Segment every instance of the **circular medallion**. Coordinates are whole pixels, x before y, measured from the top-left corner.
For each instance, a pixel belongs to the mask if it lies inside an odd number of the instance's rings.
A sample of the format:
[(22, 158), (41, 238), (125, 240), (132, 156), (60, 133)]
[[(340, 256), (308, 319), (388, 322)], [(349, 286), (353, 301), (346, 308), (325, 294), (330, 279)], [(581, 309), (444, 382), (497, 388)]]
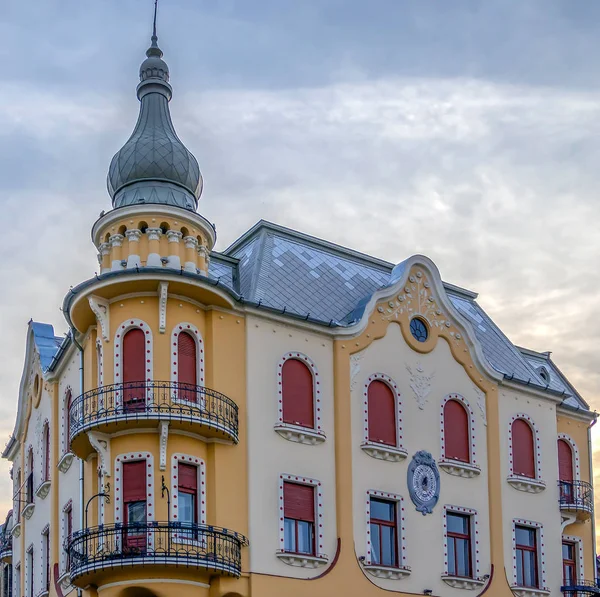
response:
[(418, 511), (422, 512), (424, 515), (432, 512), (439, 498), (440, 486), (440, 478), (437, 466), (431, 454), (425, 451), (419, 451), (414, 456), (408, 468), (408, 487), (410, 496)]

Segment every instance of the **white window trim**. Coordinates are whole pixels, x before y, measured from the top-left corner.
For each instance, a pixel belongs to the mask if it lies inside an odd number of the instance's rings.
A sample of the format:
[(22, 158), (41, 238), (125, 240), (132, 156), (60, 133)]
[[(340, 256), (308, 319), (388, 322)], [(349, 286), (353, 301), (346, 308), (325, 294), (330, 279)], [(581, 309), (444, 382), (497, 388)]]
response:
[[(540, 586), (537, 590), (539, 592), (550, 592), (546, 585), (547, 581), (545, 554), (545, 546), (543, 530), (543, 524), (533, 521), (522, 519), (513, 519), (512, 524), (512, 538), (513, 560), (513, 582), (511, 589), (518, 591), (522, 590), (527, 591), (531, 589), (517, 585), (516, 547), (516, 526), (524, 526), (536, 529), (537, 535), (536, 539), (539, 577), (538, 581)], [(561, 556), (561, 565), (562, 563), (562, 554)]]
[[(25, 574), (24, 593), (25, 597), (35, 597), (35, 584), (34, 580), (35, 576), (34, 549), (33, 542), (26, 548), (25, 569)], [(29, 586), (31, 578), (32, 587)], [(30, 571), (30, 565), (32, 569)]]
[[(279, 518), (278, 522), (279, 532), (279, 550), (275, 553), (279, 559), (288, 565), (314, 568), (325, 564), (328, 560), (328, 556), (324, 554), (324, 525), (322, 486), (320, 481), (306, 477), (287, 474), (279, 474)], [(309, 555), (296, 554), (285, 551), (284, 512), (285, 514), (284, 497), (284, 482), (289, 482), (301, 485), (305, 485), (314, 487), (315, 505), (316, 506), (314, 531), (315, 535), (315, 555)]]
[(557, 441), (562, 440), (566, 441), (570, 446), (572, 450), (573, 460), (573, 468), (574, 478), (573, 480), (577, 481), (581, 480), (580, 467), (580, 457), (578, 447), (574, 440), (567, 434), (563, 433), (559, 433), (557, 437)]
[[(326, 437), (322, 427), (322, 411), (320, 383), (318, 370), (314, 362), (306, 355), (300, 352), (294, 351), (285, 354), (278, 363), (277, 368), (277, 385), (278, 413), (277, 422), (274, 428), (276, 432), (286, 439), (290, 441), (307, 444), (314, 444), (324, 442)], [(313, 391), (314, 427), (311, 428), (284, 422), (283, 417), (283, 397), (282, 372), (284, 364), (288, 359), (293, 359), (298, 360), (307, 366), (312, 375), (313, 383)]]
[[(465, 588), (474, 589), (484, 585), (485, 581), (481, 576), (481, 565), (480, 560), (481, 556), (479, 546), (479, 527), (478, 514), (477, 510), (454, 505), (444, 505), (443, 511), (444, 547), (444, 574), (441, 576), (445, 583), (456, 588)], [(449, 573), (448, 550), (448, 532), (447, 515), (450, 514), (460, 514), (469, 516), (470, 520), (471, 565), (473, 577), (469, 578), (457, 577)]]
[[(375, 490), (368, 490), (366, 493), (366, 524), (365, 528), (366, 534), (366, 554), (364, 560), (364, 567), (367, 572), (374, 576), (381, 578), (400, 579), (410, 575), (412, 569), (407, 565), (406, 550), (406, 544), (405, 513), (403, 499), (401, 495)], [(372, 497), (396, 503), (396, 532), (398, 556), (398, 567), (391, 567), (373, 563), (372, 560), (370, 526), (370, 503)]]
[(16, 597), (21, 594), (21, 560), (14, 565), (13, 574), (13, 594)]
[[(180, 462), (196, 466), (197, 470), (197, 476), (198, 524), (202, 525), (206, 525), (206, 471), (205, 462), (201, 459), (191, 455), (180, 453), (174, 453), (171, 458), (172, 484), (171, 507), (171, 520), (178, 523), (178, 466)], [(186, 536), (178, 537), (178, 533), (173, 533), (173, 542), (190, 545), (203, 546), (207, 543), (203, 538), (199, 540), (193, 540)]]
[[(47, 579), (49, 583), (46, 583), (46, 571), (48, 569), (51, 577), (51, 573), (49, 563), (46, 562), (46, 556), (51, 559), (50, 529), (49, 524), (47, 524), (42, 530), (41, 534), (40, 549), (41, 559), (40, 582), (40, 591), (39, 595), (45, 595), (49, 594), (45, 590), (46, 584), (51, 585), (51, 578)], [(44, 545), (44, 537), (48, 537), (48, 544), (49, 548), (47, 554)]]
[[(175, 383), (178, 381), (178, 340), (179, 336), (182, 332), (186, 332), (194, 339), (196, 347), (196, 371), (197, 385), (204, 388), (204, 368), (205, 358), (202, 335), (196, 326), (187, 322), (182, 322), (174, 326), (171, 335), (171, 381)], [(185, 400), (174, 398), (174, 402), (179, 402), (188, 404), (190, 402)]]
[[(365, 382), (363, 390), (363, 442), (360, 447), (366, 454), (374, 458), (384, 460), (397, 462), (406, 459), (407, 452), (403, 445), (402, 405), (397, 385), (392, 378), (385, 374), (381, 373), (375, 373), (370, 375)], [(373, 381), (381, 381), (386, 384), (393, 393), (395, 408), (396, 445), (392, 446), (382, 443), (372, 441), (369, 439), (368, 402), (368, 388)]]
[[(146, 461), (146, 501), (147, 523), (154, 522), (154, 504), (155, 500), (154, 489), (154, 459), (152, 453), (148, 452), (133, 452), (116, 455), (114, 466), (115, 474), (115, 523), (123, 523), (124, 509), (122, 500), (123, 490), (123, 475), (122, 471), (124, 463), (131, 462)], [(148, 547), (151, 551), (154, 546), (154, 533), (149, 533), (148, 542)], [(120, 549), (119, 544), (116, 549)]]
[(60, 568), (61, 576), (69, 573), (66, 567), (67, 561), (67, 554), (64, 546), (67, 539), (67, 511), (71, 510), (72, 523), (75, 519), (74, 514), (74, 507), (73, 500), (69, 499), (62, 507), (62, 522), (61, 541), (59, 547), (60, 559)]
[[(539, 431), (531, 416), (524, 413), (517, 413), (511, 417), (508, 428), (509, 460), (509, 474), (507, 480), (515, 489), (532, 493), (538, 493), (542, 491), (546, 488), (546, 484), (542, 477), (542, 468)], [(514, 473), (513, 458), (513, 446), (512, 429), (513, 423), (518, 419), (522, 419), (528, 423), (533, 432), (534, 444), (534, 454), (535, 476), (533, 479), (519, 475)]]
[[(142, 319), (131, 318), (124, 321), (119, 325), (115, 334), (114, 345), (114, 376), (113, 380), (115, 384), (119, 384), (123, 383), (122, 377), (123, 363), (123, 339), (127, 332), (133, 329), (139, 329), (143, 331), (145, 335), (146, 361), (146, 382), (151, 382), (153, 379), (153, 336), (151, 327)], [(115, 408), (120, 407), (122, 400), (122, 392), (118, 390), (115, 393)], [(151, 392), (146, 391), (146, 402), (149, 402)]]
[(576, 567), (577, 569), (577, 580), (585, 579), (584, 570), (584, 560), (583, 545), (583, 541), (582, 537), (576, 536), (566, 535), (562, 535), (562, 540), (565, 541), (574, 543), (576, 545), (577, 553)]
[[(62, 455), (58, 462), (57, 466), (61, 472), (67, 472), (73, 460), (72, 453), (68, 448), (69, 446), (69, 440), (67, 436), (67, 424), (66, 426), (67, 417), (69, 417), (68, 404), (69, 392), (74, 399), (74, 393), (71, 386), (66, 386), (62, 400), (62, 414), (60, 423), (61, 427), (60, 440), (61, 438), (60, 454)], [(70, 458), (64, 456), (70, 456)]]
[[(467, 399), (461, 395), (456, 393), (452, 393), (445, 396), (441, 403), (440, 418), (440, 426), (441, 454), (438, 463), (443, 470), (450, 474), (463, 477), (473, 477), (480, 474), (481, 469), (477, 461), (475, 417), (472, 409)], [(468, 418), (469, 434), (469, 463), (446, 457), (444, 414), (446, 404), (452, 400), (461, 403), (466, 410)]]
[(99, 337), (96, 342), (96, 347), (97, 369), (97, 379), (98, 387), (103, 387), (104, 383), (104, 379), (103, 370), (104, 366), (103, 359), (103, 349), (102, 342)]

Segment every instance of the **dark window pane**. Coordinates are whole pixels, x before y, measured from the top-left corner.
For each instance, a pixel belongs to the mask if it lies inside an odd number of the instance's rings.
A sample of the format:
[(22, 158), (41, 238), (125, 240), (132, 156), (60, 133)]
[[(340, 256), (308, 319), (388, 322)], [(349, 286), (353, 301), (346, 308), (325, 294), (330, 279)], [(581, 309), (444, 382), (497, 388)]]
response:
[(530, 528), (524, 527), (516, 527), (515, 531), (516, 537), (516, 544), (521, 545), (532, 547), (536, 546), (535, 545), (535, 530)]
[(183, 523), (195, 523), (195, 495), (188, 493), (179, 493), (179, 508), (178, 506), (179, 514), (178, 512), (179, 521)]
[(537, 587), (536, 568), (536, 564), (535, 560), (536, 556), (535, 552), (526, 551), (524, 554), (524, 586)]
[(463, 516), (449, 513), (447, 516), (447, 522), (448, 532), (464, 534), (468, 534), (469, 528), (469, 520), (467, 516)]
[(285, 518), (284, 527), (284, 547), (285, 551), (296, 552), (295, 527), (295, 520), (287, 518)]
[(146, 522), (146, 501), (139, 501), (137, 502), (131, 502), (127, 504), (128, 512), (128, 524), (142, 523)]
[(309, 522), (303, 521), (297, 521), (298, 535), (298, 547), (297, 549), (298, 553), (313, 554), (313, 524)]
[(381, 528), (381, 543), (382, 547), (381, 564), (385, 566), (396, 566), (395, 528), (391, 527), (383, 526)]
[(523, 565), (522, 559), (523, 555), (523, 551), (521, 550), (517, 550), (517, 585), (520, 586), (524, 586)]
[(376, 524), (370, 524), (371, 548), (371, 562), (374, 564), (381, 564), (380, 541), (380, 534), (379, 532), (380, 526)]
[(389, 521), (394, 521), (394, 517), (395, 503), (376, 499), (371, 499), (370, 504), (370, 516), (375, 519)]
[(568, 560), (574, 560), (574, 546), (571, 544), (567, 544), (563, 543), (562, 547), (563, 555), (563, 559)]
[(455, 576), (458, 574), (456, 566), (455, 540), (451, 538), (448, 541), (448, 574)]
[(469, 541), (462, 539), (456, 539), (457, 565), (457, 575), (466, 577), (470, 576), (470, 552)]

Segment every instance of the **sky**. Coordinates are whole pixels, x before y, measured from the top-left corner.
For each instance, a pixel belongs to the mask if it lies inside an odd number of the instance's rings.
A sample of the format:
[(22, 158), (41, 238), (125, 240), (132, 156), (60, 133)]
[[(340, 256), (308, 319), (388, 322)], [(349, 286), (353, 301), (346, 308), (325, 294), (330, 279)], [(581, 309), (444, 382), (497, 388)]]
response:
[[(600, 3), (566, 0), (454, 0), (450, 2), (427, 0), (160, 0), (158, 34), (175, 90), (170, 110), (180, 137), (199, 160), (205, 183), (198, 210), (217, 226), (217, 250), (222, 250), (261, 217), (396, 263), (418, 252), (433, 258), (445, 280), (480, 293), (479, 302), (514, 343), (542, 351), (551, 350), (555, 361), (593, 408), (600, 408), (600, 374), (597, 355), (600, 236), (597, 164), (600, 159)], [(0, 242), (5, 258), (0, 265), (5, 290), (0, 295), (0, 442), (12, 433), (29, 319), (51, 323), (60, 336), (67, 328), (59, 308), (69, 288), (97, 272), (96, 252), (90, 240), (90, 227), (101, 211), (111, 209), (105, 181), (110, 158), (128, 138), (137, 117), (136, 87), (139, 65), (149, 44), (152, 0), (3, 0), (0, 6), (0, 198), (4, 226)], [(9, 509), (8, 464), (0, 463), (0, 508)], [(595, 458), (600, 475), (600, 434), (594, 434)]]

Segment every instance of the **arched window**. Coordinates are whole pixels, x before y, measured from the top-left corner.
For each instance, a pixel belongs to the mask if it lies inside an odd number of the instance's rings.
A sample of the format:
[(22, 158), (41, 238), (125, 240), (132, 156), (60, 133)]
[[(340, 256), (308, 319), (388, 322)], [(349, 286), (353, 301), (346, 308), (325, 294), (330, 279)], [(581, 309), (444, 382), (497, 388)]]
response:
[(559, 480), (570, 482), (574, 480), (573, 459), (573, 452), (569, 443), (563, 439), (558, 439), (558, 451), (559, 473)]
[(42, 482), (48, 481), (50, 478), (50, 439), (49, 424), (46, 422), (44, 426), (43, 433), (43, 475)]
[(447, 401), (444, 407), (444, 455), (446, 458), (468, 463), (470, 462), (470, 445), (469, 422), (469, 416), (467, 411), (461, 402), (452, 399)]
[(196, 388), (197, 384), (197, 354), (196, 343), (193, 337), (187, 332), (181, 332), (178, 337), (177, 379), (179, 386), (179, 398), (190, 401), (197, 402)]
[(26, 504), (33, 504), (34, 479), (34, 462), (33, 447), (30, 447), (28, 452), (27, 467), (26, 490)]
[(66, 453), (70, 452), (70, 420), (70, 413), (73, 400), (71, 391), (69, 388), (66, 395), (64, 405), (64, 452)]
[(146, 376), (145, 341), (145, 334), (140, 328), (133, 328), (126, 333), (123, 339), (122, 372), (123, 370), (123, 406), (125, 410), (132, 411), (143, 410), (145, 406), (145, 380)]
[(533, 430), (527, 422), (523, 419), (517, 418), (512, 424), (512, 448), (513, 470), (513, 474), (531, 478), (536, 478), (535, 453), (535, 443)]
[(397, 439), (396, 402), (394, 394), (390, 387), (385, 382), (378, 380), (373, 380), (368, 387), (368, 440), (372, 442), (395, 446), (397, 445)]
[(282, 370), (282, 398), (283, 422), (310, 428), (314, 428), (314, 394), (312, 373), (306, 365), (297, 359), (290, 358), (285, 361)]

